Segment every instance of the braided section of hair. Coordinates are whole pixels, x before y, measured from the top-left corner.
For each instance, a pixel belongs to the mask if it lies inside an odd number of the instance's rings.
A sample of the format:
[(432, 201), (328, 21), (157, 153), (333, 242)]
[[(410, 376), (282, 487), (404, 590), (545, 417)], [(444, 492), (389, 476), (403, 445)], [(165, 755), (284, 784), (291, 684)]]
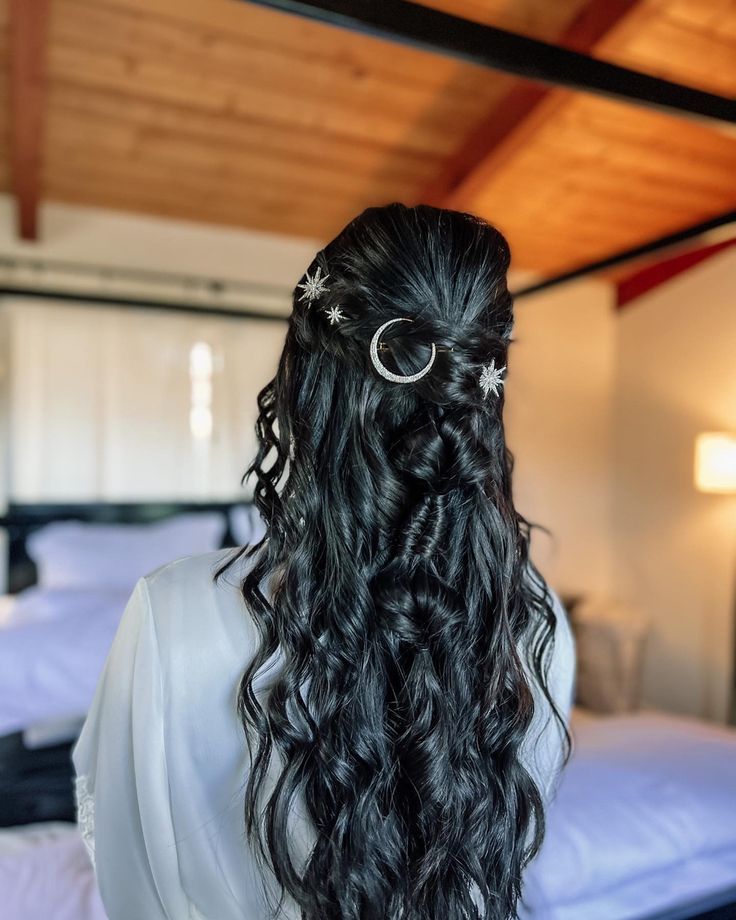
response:
[[(317, 303), (295, 305), (276, 377), (259, 393), (258, 452), (246, 475), (255, 476), (255, 501), (269, 528), (263, 541), (246, 552), (253, 561), (241, 588), (262, 640), (240, 683), (239, 708), (252, 756), (245, 792), (247, 833), (282, 890), (275, 917), (288, 894), (305, 920), (508, 920), (516, 915), (523, 869), (538, 849), (544, 834), (543, 798), (520, 754), (535, 709), (523, 649), (543, 691), (555, 624), (549, 593), (530, 577), (529, 525), (513, 507), (510, 458), (501, 422), (504, 395), (485, 400), (477, 380), (484, 362), (506, 363), (512, 304), (504, 283), (509, 251), (498, 231), (466, 214), (397, 206), (364, 212), (317, 258), (332, 283)], [(368, 343), (374, 330), (394, 314), (417, 318), (386, 330), (389, 359), (401, 374), (425, 365), (430, 341), (443, 346), (429, 375), (406, 387), (383, 380), (369, 364)], [(304, 811), (314, 835), (305, 853), (297, 854), (290, 825), (296, 807)], [(345, 318), (338, 325), (327, 321), (324, 311), (339, 304)], [(258, 683), (271, 673), (267, 694)]]

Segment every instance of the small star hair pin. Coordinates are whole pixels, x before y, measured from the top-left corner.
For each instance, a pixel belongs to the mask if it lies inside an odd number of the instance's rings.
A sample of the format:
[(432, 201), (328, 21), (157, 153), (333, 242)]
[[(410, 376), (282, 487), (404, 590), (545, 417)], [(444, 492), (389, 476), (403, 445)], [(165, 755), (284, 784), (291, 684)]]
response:
[(504, 381), (501, 376), (506, 370), (506, 366), (495, 368), (495, 357), (488, 365), (484, 366), (480, 376), (480, 386), (484, 394), (485, 399), (491, 391), (497, 396), (499, 392), (498, 388), (504, 385)]
[(330, 277), (329, 274), (322, 276), (322, 268), (318, 266), (312, 278), (307, 272), (305, 282), (297, 285), (297, 288), (301, 288), (305, 291), (298, 299), (301, 301), (306, 300), (309, 307), (312, 301), (317, 299), (328, 290), (325, 282)]
[(333, 325), (337, 323), (341, 320), (345, 318), (345, 316), (342, 312), (339, 305), (336, 305), (332, 307), (324, 310), (328, 317), (331, 325)]

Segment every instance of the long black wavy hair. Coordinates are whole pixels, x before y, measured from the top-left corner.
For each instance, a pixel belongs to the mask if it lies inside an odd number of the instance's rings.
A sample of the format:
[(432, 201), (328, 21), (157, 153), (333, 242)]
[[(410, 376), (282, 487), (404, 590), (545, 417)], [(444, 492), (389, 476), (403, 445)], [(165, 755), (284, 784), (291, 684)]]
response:
[[(528, 559), (530, 525), (513, 507), (511, 481), (512, 457), (505, 444), (502, 386), (485, 394), (478, 381), (484, 366), (505, 367), (514, 314), (505, 276), (511, 253), (501, 232), (472, 215), (430, 207), (393, 205), (365, 210), (316, 256), (307, 274), (324, 278), (326, 289), (311, 301), (298, 285), (277, 374), (258, 395), (258, 454), (243, 478), (255, 475), (255, 502), (268, 528), (262, 541), (233, 555), (217, 575), (243, 555), (254, 558), (241, 585), (246, 605), (259, 630), (260, 645), (242, 678), (237, 699), (252, 761), (245, 787), (246, 831), (262, 863), (274, 873), (280, 896), (273, 917), (290, 895), (304, 920), (507, 920), (517, 915), (523, 869), (538, 850), (544, 835), (544, 800), (520, 753), (535, 707), (531, 683), (536, 679), (563, 729), (569, 757), (569, 736), (548, 692), (547, 675), (556, 621), (551, 593)], [(378, 326), (395, 316), (413, 319), (386, 329), (381, 362), (396, 373), (410, 374), (427, 364), (432, 342), (439, 348), (431, 371), (413, 384), (391, 383), (378, 374), (369, 357), (369, 343)], [(298, 800), (313, 837), (299, 859), (290, 823)], [(256, 684), (280, 661), (265, 695)]]

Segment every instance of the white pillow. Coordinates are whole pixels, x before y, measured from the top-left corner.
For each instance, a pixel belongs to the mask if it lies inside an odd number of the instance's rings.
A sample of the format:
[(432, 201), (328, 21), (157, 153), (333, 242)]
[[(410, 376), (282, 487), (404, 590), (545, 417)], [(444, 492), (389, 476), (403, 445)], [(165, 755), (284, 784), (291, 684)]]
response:
[(231, 531), (238, 546), (245, 546), (258, 543), (266, 532), (265, 524), (255, 504), (251, 504), (234, 506), (230, 512), (230, 521)]
[(32, 533), (27, 541), (27, 552), (37, 566), (38, 584), (46, 588), (117, 587), (132, 589), (138, 579), (161, 565), (180, 557), (212, 551), (220, 547), (226, 524), (225, 516), (214, 512), (196, 512), (183, 514), (148, 524), (104, 524), (73, 521), (54, 522)]

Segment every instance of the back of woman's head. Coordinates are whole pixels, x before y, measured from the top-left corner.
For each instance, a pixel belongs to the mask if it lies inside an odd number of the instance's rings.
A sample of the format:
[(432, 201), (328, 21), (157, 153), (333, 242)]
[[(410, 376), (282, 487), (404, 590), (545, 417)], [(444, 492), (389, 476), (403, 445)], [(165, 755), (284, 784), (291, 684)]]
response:
[[(255, 475), (255, 500), (268, 528), (265, 539), (246, 553), (255, 557), (242, 590), (262, 641), (241, 682), (239, 704), (253, 759), (246, 787), (246, 827), (259, 853), (306, 920), (505, 920), (516, 915), (523, 868), (538, 849), (544, 833), (543, 798), (520, 753), (534, 713), (533, 679), (547, 695), (545, 674), (555, 622), (549, 591), (529, 578), (529, 526), (512, 506), (511, 463), (502, 425), (503, 377), (512, 325), (512, 299), (506, 287), (509, 249), (500, 232), (473, 216), (424, 206), (409, 208), (396, 204), (363, 212), (318, 254), (295, 290), (293, 311), (276, 377), (259, 393), (258, 454), (246, 475)], [(312, 846), (299, 858), (289, 825), (297, 798), (313, 832)], [(279, 653), (282, 663), (265, 696), (254, 684)], [(267, 778), (273, 753), (280, 755), (278, 780)]]

